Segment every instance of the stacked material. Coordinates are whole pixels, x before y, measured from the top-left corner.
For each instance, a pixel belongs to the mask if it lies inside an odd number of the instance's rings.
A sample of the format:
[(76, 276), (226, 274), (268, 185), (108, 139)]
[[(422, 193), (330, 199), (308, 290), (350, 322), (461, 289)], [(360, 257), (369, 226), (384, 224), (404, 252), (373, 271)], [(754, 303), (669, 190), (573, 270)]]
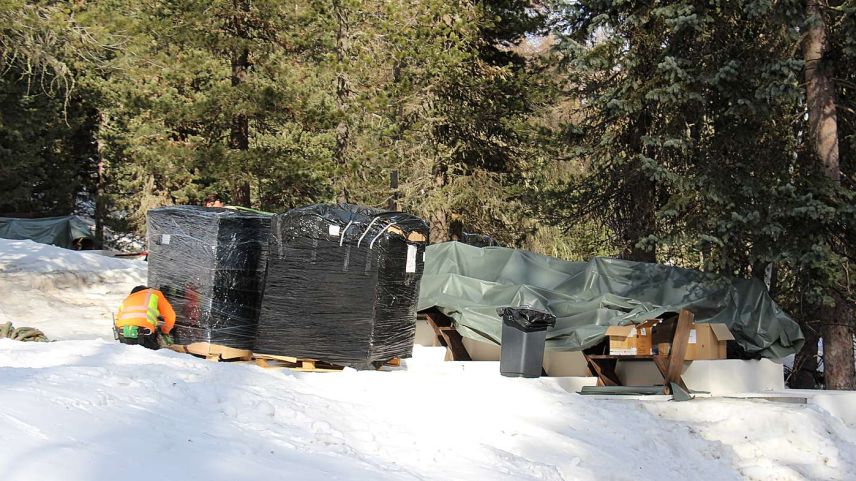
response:
[(147, 214), (147, 240), (149, 248), (149, 286), (161, 290), (175, 309), (177, 317), (174, 333), (176, 342), (180, 344), (206, 342), (239, 349), (251, 349), (254, 343), (264, 280), (270, 224), (268, 216), (223, 209), (188, 206), (175, 206), (150, 210)]
[(497, 247), (479, 248), (455, 242), (432, 245), (426, 253), (426, 267), (420, 288), (419, 311), (435, 308), (454, 319), (458, 332), (471, 339), (501, 344), (502, 323), (496, 312), (496, 308), (528, 306), (554, 315), (558, 321), (547, 332), (547, 350), (568, 351), (585, 349), (602, 341), (610, 325), (638, 324), (666, 313), (688, 309), (694, 313), (696, 323), (724, 323), (736, 339), (737, 357), (758, 357), (781, 358), (798, 351), (805, 341), (800, 328), (770, 297), (764, 284), (757, 280), (733, 279), (713, 274), (658, 264), (635, 262), (609, 258), (595, 258), (587, 262), (570, 262), (526, 251)]
[(415, 331), (415, 313), (419, 283), (423, 269), (423, 254), (428, 238), (428, 227), (424, 221), (412, 215), (349, 205), (316, 205), (293, 210), (275, 217), (272, 223), (268, 270), (255, 350), (257, 353), (315, 359), (364, 370), (395, 357), (410, 357)]

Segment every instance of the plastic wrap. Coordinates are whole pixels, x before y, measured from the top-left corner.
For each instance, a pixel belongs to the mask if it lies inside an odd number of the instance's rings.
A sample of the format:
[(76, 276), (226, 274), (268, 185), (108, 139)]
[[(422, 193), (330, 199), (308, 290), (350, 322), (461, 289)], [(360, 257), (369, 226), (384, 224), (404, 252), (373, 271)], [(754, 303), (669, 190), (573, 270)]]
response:
[(263, 287), (271, 217), (225, 209), (190, 206), (175, 206), (150, 210), (147, 214), (147, 238), (149, 249), (148, 281), (150, 286), (162, 291), (176, 312), (175, 341), (180, 344), (207, 342), (239, 349), (252, 349), (255, 338)]
[(415, 318), (419, 283), (423, 270), (423, 254), (428, 238), (428, 227), (424, 221), (410, 214), (344, 205), (316, 205), (293, 210), (273, 218), (267, 276), (255, 349), (257, 353), (307, 358), (364, 369), (396, 357), (407, 357), (411, 355), (415, 331)]

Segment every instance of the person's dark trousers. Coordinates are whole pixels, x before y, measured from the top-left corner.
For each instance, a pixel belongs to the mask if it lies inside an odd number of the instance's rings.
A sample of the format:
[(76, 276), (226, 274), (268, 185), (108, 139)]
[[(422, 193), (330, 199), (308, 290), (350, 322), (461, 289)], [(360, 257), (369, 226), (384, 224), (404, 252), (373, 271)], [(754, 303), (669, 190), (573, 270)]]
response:
[(157, 330), (148, 335), (140, 333), (137, 338), (125, 338), (120, 331), (118, 334), (118, 339), (120, 343), (130, 345), (141, 345), (146, 348), (154, 350), (158, 350), (160, 346), (158, 339), (159, 335)]

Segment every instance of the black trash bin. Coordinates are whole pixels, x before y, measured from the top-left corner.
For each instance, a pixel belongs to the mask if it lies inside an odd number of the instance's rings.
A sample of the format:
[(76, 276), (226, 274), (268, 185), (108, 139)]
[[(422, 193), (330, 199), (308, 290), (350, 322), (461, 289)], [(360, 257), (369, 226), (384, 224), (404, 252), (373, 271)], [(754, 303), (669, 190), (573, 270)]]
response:
[(503, 323), (502, 332), (500, 369), (502, 376), (515, 377), (536, 378), (541, 376), (547, 328), (555, 325), (557, 319), (552, 314), (527, 307), (503, 307), (497, 309), (497, 313), (502, 319)]

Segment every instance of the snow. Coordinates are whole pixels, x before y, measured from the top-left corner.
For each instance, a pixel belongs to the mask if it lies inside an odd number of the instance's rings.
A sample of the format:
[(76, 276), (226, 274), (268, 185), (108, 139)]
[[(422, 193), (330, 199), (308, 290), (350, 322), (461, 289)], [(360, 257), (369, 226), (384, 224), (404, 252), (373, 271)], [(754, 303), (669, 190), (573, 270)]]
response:
[(52, 339), (112, 339), (112, 315), (119, 304), (135, 285), (146, 284), (146, 265), (144, 261), (109, 257), (97, 253), (72, 251), (27, 240), (0, 240), (0, 322), (12, 321), (15, 325), (40, 328)]
[(40, 325), (51, 338), (67, 339), (47, 344), (0, 340), (0, 474), (2, 481), (224, 480), (245, 479), (354, 480), (479, 480), (684, 481), (688, 479), (780, 481), (856, 480), (856, 430), (814, 405), (733, 399), (699, 399), (684, 403), (594, 399), (565, 391), (559, 378), (516, 379), (499, 376), (497, 363), (443, 363), (443, 348), (417, 348), (401, 369), (378, 372), (301, 373), (263, 368), (247, 363), (213, 363), (184, 354), (120, 345), (109, 339), (110, 313), (133, 284), (144, 281), (146, 264), (0, 240), (0, 306), (24, 325)]

